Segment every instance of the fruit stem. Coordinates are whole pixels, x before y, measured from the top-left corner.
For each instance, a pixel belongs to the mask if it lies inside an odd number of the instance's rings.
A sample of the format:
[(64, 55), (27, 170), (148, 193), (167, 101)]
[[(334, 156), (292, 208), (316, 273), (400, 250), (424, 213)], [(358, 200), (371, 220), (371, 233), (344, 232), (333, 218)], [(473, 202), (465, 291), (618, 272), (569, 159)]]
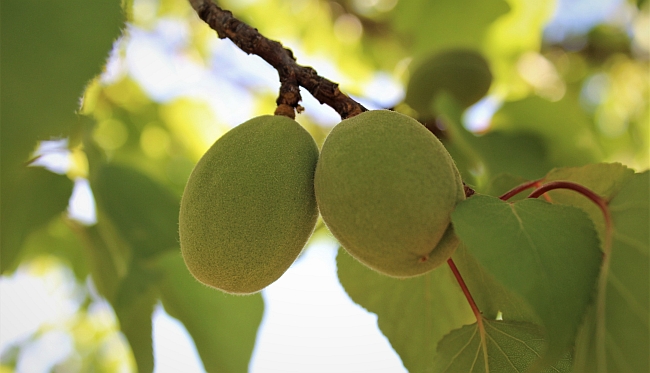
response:
[(506, 201), (511, 198), (523, 191), (529, 189), (533, 187), (539, 188), (543, 179), (537, 179), (539, 180), (535, 180), (524, 183), (512, 189), (501, 196), (499, 198), (504, 201)]
[(475, 194), (476, 193), (475, 190), (470, 187), (463, 182), (463, 186), (466, 199), (467, 198), (468, 198)]
[(447, 262), (449, 266), (461, 288), (475, 316), (480, 327), (482, 328), (482, 320), (481, 313), (472, 296), (469, 290), (460, 273), (452, 259), (453, 258), (449, 258)]

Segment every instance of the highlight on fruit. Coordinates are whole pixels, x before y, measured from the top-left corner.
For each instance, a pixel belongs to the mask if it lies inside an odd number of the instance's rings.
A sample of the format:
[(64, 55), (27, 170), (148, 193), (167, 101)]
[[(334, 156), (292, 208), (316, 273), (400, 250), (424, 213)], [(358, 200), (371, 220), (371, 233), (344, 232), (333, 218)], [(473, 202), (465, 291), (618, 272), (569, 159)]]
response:
[(198, 162), (188, 180), (181, 202), (179, 225), (181, 252), (187, 267), (195, 278), (206, 285), (234, 294), (251, 294), (261, 290), (278, 279), (291, 265), (299, 255), (314, 229), (318, 215), (313, 180), (319, 152), (313, 138), (300, 124), (286, 117), (266, 115), (254, 118), (236, 127), (217, 140)]
[(366, 112), (342, 121), (330, 132), (323, 145), (315, 173), (315, 194), (323, 220), (334, 236), (351, 255), (374, 270), (393, 277), (410, 277), (423, 274), (444, 263), (452, 255), (459, 243), (450, 221), (450, 215), (457, 203), (465, 198), (462, 181), (452, 158), (439, 140), (414, 118), (392, 111), (378, 110)]

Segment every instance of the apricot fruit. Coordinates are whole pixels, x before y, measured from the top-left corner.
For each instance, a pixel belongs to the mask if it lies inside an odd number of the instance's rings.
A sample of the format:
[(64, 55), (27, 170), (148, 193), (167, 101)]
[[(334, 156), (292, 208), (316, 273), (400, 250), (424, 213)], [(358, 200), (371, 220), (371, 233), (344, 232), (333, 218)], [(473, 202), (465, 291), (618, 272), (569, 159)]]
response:
[(369, 111), (343, 121), (334, 127), (324, 142), (315, 172), (315, 194), (323, 221), (337, 240), (352, 256), (374, 270), (393, 277), (411, 277), (428, 272), (446, 261), (453, 253), (459, 242), (450, 223), (450, 215), (457, 203), (465, 198), (463, 184), (452, 158), (439, 140), (415, 119), (399, 113), (385, 110)]
[(441, 93), (445, 92), (453, 97), (461, 107), (466, 108), (475, 103), (487, 94), (492, 82), (492, 74), (487, 61), (479, 52), (468, 49), (453, 49), (436, 53), (415, 64), (416, 66), (409, 80), (406, 92), (405, 102), (422, 116), (433, 114), (433, 107), (435, 100)]
[(189, 178), (181, 200), (179, 227), (181, 252), (187, 267), (195, 278), (206, 285), (234, 294), (248, 294), (258, 292), (276, 280), (290, 267), (302, 250), (314, 229), (318, 215), (313, 182), (318, 155), (318, 149), (311, 135), (295, 121), (286, 117), (266, 115), (254, 118), (234, 128), (216, 141), (197, 163)]

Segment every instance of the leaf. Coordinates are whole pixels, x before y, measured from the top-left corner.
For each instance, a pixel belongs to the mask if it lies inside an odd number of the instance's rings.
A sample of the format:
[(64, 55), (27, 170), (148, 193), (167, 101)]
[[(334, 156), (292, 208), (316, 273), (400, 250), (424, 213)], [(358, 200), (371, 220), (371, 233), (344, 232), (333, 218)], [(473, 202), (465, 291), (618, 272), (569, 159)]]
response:
[(465, 244), (461, 243), (452, 257), (483, 317), (493, 320), (500, 316), (505, 320), (512, 321), (538, 321), (537, 317), (526, 302), (519, 296), (507, 288), (494, 278), (467, 249)]
[(609, 204), (614, 228), (612, 245), (609, 257), (604, 262), (599, 285), (596, 305), (592, 308), (585, 321), (577, 342), (575, 364), (576, 372), (650, 372), (650, 362), (648, 358), (650, 350), (650, 280), (648, 264), (650, 256), (650, 231), (647, 226), (650, 219), (650, 172), (646, 171), (628, 178), (626, 183), (615, 193)]
[(405, 279), (395, 279), (371, 270), (354, 259), (343, 249), (340, 249), (337, 257), (338, 277), (345, 290), (352, 300), (369, 311), (377, 314), (379, 327), (401, 358), (404, 365), (410, 372), (422, 372), (430, 369), (438, 342), (450, 331), (475, 320), (471, 310), (458, 284), (447, 266), (443, 266), (421, 276)]
[(538, 52), (542, 47), (543, 35), (546, 25), (553, 17), (557, 7), (557, 0), (543, 1), (515, 0), (507, 0), (512, 10), (493, 22), (485, 38), (484, 49), (491, 58), (491, 66), (495, 76), (494, 91), (502, 94), (505, 90), (509, 96), (516, 97), (531, 90), (530, 84), (523, 80), (517, 66), (521, 56), (527, 52)]
[(568, 206), (552, 205), (540, 200), (527, 199), (511, 204), (490, 196), (476, 195), (460, 203), (452, 214), (452, 221), (459, 237), (466, 244), (469, 251), (489, 273), (506, 287), (523, 298), (538, 316), (545, 328), (549, 345), (544, 357), (544, 363), (549, 363), (558, 359), (573, 342), (579, 325), (591, 300), (601, 261), (598, 239), (592, 223), (582, 210)]
[[(0, 261), (2, 273), (13, 268), (17, 265), (16, 260), (28, 234), (34, 230), (44, 225), (57, 215), (65, 211), (72, 193), (73, 183), (67, 176), (53, 173), (43, 168), (37, 167), (26, 167), (19, 175), (14, 187), (10, 192), (10, 196), (4, 196), (1, 219), (2, 223), (1, 248), (2, 260)], [(3, 195), (6, 190), (2, 189)]]
[(91, 183), (99, 210), (102, 210), (115, 226), (124, 239), (130, 244), (133, 249), (134, 257), (149, 257), (164, 251), (178, 248), (179, 243), (178, 234), (178, 213), (180, 209), (180, 200), (162, 185), (134, 169), (116, 165), (109, 164), (101, 167)]
[[(482, 1), (478, 0), (463, 0), (459, 1), (449, 0), (430, 1), (426, 0), (399, 1), (392, 13), (394, 27), (411, 45), (410, 51), (415, 55), (430, 51), (437, 50), (448, 46), (479, 47), (486, 34), (487, 29), (498, 17), (508, 12), (509, 6), (505, 1), (499, 0)], [(471, 18), (471, 22), (466, 21)]]
[(156, 275), (142, 267), (138, 262), (133, 262), (128, 274), (121, 283), (117, 292), (115, 300), (112, 304), (120, 324), (120, 329), (127, 338), (137, 365), (137, 371), (141, 373), (152, 372), (154, 367), (152, 332), (152, 314), (158, 298), (155, 287)]
[(123, 19), (119, 1), (96, 1), (72, 0), (60, 1), (11, 0), (2, 2), (2, 52), (0, 59), (2, 70), (2, 81), (0, 123), (2, 133), (0, 148), (2, 199), (13, 200), (7, 189), (15, 179), (15, 175), (36, 145), (37, 141), (67, 135), (76, 122), (75, 112), (79, 107), (79, 100), (88, 81), (98, 74), (111, 49), (112, 44), (119, 34)]
[[(548, 173), (543, 181), (545, 183), (553, 181), (572, 181), (590, 189), (607, 200), (611, 200), (613, 197), (634, 174), (634, 171), (621, 164), (615, 163), (601, 163), (597, 164), (592, 164), (580, 167), (567, 167), (555, 169)], [(547, 193), (553, 203), (569, 205), (580, 208), (586, 212), (592, 220), (598, 231), (601, 242), (605, 242), (605, 224), (602, 212), (594, 203), (580, 194), (571, 190), (557, 189)]]
[(170, 252), (160, 257), (156, 263), (163, 274), (159, 284), (159, 288), (163, 304), (167, 313), (181, 321), (193, 339), (207, 372), (246, 372), (255, 343), (257, 331), (262, 319), (264, 304), (260, 293), (248, 296), (233, 296), (208, 287), (195, 280), (188, 271), (179, 252)]
[[(462, 157), (454, 157), (462, 161), (459, 165), (463, 171), (472, 169), (474, 174), (479, 174), (479, 181), (485, 183), (496, 175), (506, 173), (530, 179), (540, 178), (554, 166), (548, 159), (548, 151), (541, 137), (529, 131), (515, 131), (493, 130), (481, 135), (477, 135), (468, 131), (462, 124), (462, 111), (458, 104), (449, 95), (441, 95), (434, 104), (436, 110), (440, 113), (449, 132), (449, 139), (444, 143), (450, 150), (452, 157), (461, 152)], [(463, 172), (464, 176), (472, 172)]]
[(83, 254), (86, 259), (86, 265), (92, 277), (93, 282), (99, 293), (110, 302), (112, 303), (115, 299), (121, 279), (126, 276), (126, 267), (125, 263), (128, 259), (116, 254), (109, 246), (110, 244), (105, 241), (100, 231), (102, 223), (93, 226), (87, 227), (75, 222), (70, 221), (70, 228), (83, 240)]
[(556, 102), (552, 102), (537, 96), (531, 96), (519, 101), (507, 102), (494, 114), (490, 129), (508, 132), (525, 132), (539, 136), (548, 152), (548, 159), (551, 165), (580, 166), (594, 162), (602, 158), (602, 152), (595, 136), (592, 123), (585, 112), (581, 108), (576, 94), (568, 91), (562, 100)]
[[(525, 372), (542, 355), (545, 345), (542, 329), (534, 324), (523, 322), (501, 321), (482, 319), (482, 327), (477, 323), (454, 330), (440, 342), (434, 365), (433, 372), (438, 373), (447, 372), (451, 373), (460, 372), (466, 372), (477, 373), (481, 372), (512, 373)], [(571, 357), (567, 354), (552, 367), (548, 367), (542, 372), (570, 372), (571, 366)]]
[(83, 283), (87, 278), (89, 274), (87, 261), (84, 255), (84, 250), (83, 243), (79, 236), (74, 233), (70, 226), (73, 222), (62, 214), (53, 219), (44, 226), (31, 233), (25, 241), (19, 257), (17, 258), (16, 263), (22, 263), (33, 259), (43, 255), (54, 256), (63, 263), (68, 265), (75, 275), (78, 282)]

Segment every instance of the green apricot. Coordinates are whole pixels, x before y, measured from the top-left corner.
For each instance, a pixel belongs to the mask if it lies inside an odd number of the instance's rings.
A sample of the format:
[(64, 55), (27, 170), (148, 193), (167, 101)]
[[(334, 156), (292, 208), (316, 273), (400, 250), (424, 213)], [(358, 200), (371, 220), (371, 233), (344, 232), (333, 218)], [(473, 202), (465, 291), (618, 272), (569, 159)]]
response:
[(492, 80), (492, 75), (488, 63), (479, 52), (467, 49), (454, 49), (437, 53), (426, 58), (418, 63), (410, 78), (406, 92), (405, 102), (419, 113), (424, 116), (433, 112), (432, 106), (438, 95), (444, 92), (449, 94), (464, 108), (471, 106), (488, 93)]
[(266, 115), (254, 118), (236, 127), (217, 140), (196, 165), (186, 185), (181, 202), (179, 225), (181, 251), (187, 267), (194, 277), (202, 283), (228, 293), (247, 294), (258, 292), (279, 278), (297, 258), (313, 231), (318, 215), (313, 183), (314, 174), (318, 156), (318, 149), (311, 135), (295, 121), (286, 117)]
[(387, 110), (366, 112), (342, 121), (330, 133), (323, 144), (315, 175), (315, 193), (322, 218), (333, 235), (352, 256), (376, 271), (394, 277), (410, 277), (428, 272), (446, 261), (453, 253), (459, 242), (450, 223), (450, 215), (457, 203), (465, 198), (463, 184), (455, 164), (441, 142), (420, 123), (408, 116)]

